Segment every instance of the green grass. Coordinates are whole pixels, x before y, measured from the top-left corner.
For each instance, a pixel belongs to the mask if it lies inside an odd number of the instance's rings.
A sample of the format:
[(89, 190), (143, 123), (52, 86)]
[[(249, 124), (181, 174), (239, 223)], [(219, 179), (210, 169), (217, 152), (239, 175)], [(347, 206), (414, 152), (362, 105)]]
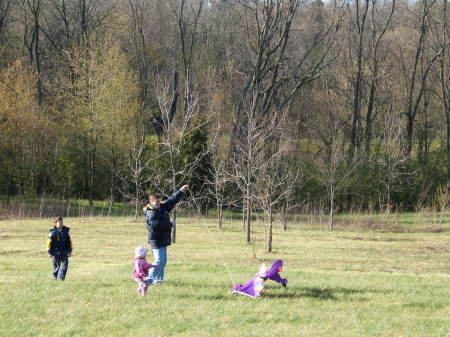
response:
[[(225, 224), (221, 233), (215, 229), (213, 220), (178, 218), (178, 242), (170, 247), (165, 285), (151, 288), (146, 298), (138, 297), (131, 275), (134, 247), (146, 243), (146, 230), (142, 222), (135, 223), (128, 218), (65, 218), (65, 224), (71, 228), (74, 250), (66, 282), (51, 281), (51, 264), (45, 250), (46, 232), (51, 226), (50, 219), (7, 221), (0, 221), (0, 337), (55, 336), (98, 337), (105, 336), (241, 336), (341, 336), (450, 337), (450, 227), (448, 216), (440, 224), (444, 230), (437, 232), (425, 230), (430, 226), (422, 223), (423, 218), (413, 214), (399, 216), (392, 221), (395, 232), (389, 231), (387, 224), (375, 229), (353, 225), (346, 227), (342, 224), (333, 232), (322, 230), (324, 226), (298, 223), (291, 224), (286, 233), (277, 226), (274, 233), (274, 253), (265, 253), (263, 245), (264, 229), (261, 223), (255, 226), (255, 245), (246, 245), (240, 222)], [(267, 281), (262, 298), (255, 299), (227, 294), (232, 282), (244, 283), (257, 272), (262, 261), (269, 264), (278, 257), (286, 261), (282, 276), (290, 279), (287, 290)], [(336, 220), (350, 219), (349, 215)]]

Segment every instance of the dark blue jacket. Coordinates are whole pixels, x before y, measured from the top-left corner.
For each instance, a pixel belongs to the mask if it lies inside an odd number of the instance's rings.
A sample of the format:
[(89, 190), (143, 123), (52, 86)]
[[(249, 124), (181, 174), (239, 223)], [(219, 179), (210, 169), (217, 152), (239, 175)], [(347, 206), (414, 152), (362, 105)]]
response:
[(70, 228), (63, 226), (61, 231), (57, 231), (56, 227), (49, 230), (49, 234), (47, 242), (48, 254), (52, 256), (57, 255), (67, 255), (72, 253), (72, 242), (69, 234)]
[(171, 245), (171, 237), (172, 223), (170, 222), (169, 213), (175, 206), (183, 196), (183, 192), (179, 190), (173, 194), (166, 200), (161, 202), (160, 207), (155, 207), (149, 204), (143, 208), (148, 232), (148, 242), (152, 248), (159, 248)]

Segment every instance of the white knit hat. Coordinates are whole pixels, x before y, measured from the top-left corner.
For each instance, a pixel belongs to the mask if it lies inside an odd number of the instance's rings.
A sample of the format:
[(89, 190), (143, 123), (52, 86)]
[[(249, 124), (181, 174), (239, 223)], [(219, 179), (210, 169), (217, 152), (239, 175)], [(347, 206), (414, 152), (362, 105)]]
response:
[(147, 252), (147, 248), (140, 246), (139, 246), (135, 248), (135, 257), (145, 257)]

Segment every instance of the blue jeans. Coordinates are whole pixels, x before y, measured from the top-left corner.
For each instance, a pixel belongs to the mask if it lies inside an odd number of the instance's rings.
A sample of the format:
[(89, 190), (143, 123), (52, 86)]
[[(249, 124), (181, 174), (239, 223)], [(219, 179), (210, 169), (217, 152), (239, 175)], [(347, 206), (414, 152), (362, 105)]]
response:
[(56, 280), (64, 280), (66, 276), (68, 268), (69, 262), (68, 256), (66, 255), (54, 255), (53, 257), (52, 255), (53, 273), (53, 278)]
[(153, 264), (157, 266), (153, 268), (150, 271), (149, 275), (148, 284), (150, 285), (153, 283), (159, 283), (163, 282), (164, 276), (164, 270), (167, 260), (167, 246), (166, 246), (164, 247), (163, 247), (152, 249), (154, 257), (154, 262)]

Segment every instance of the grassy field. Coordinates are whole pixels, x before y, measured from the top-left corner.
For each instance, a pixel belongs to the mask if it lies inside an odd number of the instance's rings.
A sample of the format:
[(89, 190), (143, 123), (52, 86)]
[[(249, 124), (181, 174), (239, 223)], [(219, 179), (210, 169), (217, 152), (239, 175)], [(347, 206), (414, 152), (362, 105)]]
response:
[[(51, 279), (51, 264), (45, 250), (46, 234), (51, 225), (50, 219), (0, 221), (0, 337), (27, 336), (57, 337), (66, 336), (86, 337), (147, 336), (238, 336), (242, 337), (283, 336), (336, 336), (450, 337), (450, 217), (434, 218), (409, 214), (392, 217), (338, 217), (335, 231), (327, 231), (319, 224), (297, 222), (291, 224), (286, 233), (277, 226), (274, 235), (274, 253), (265, 253), (263, 243), (264, 233), (262, 224), (256, 226), (254, 245), (245, 244), (240, 222), (226, 223), (222, 232), (215, 229), (213, 220), (181, 218), (178, 222), (178, 242), (170, 247), (165, 285), (150, 288), (147, 297), (138, 297), (131, 275), (134, 247), (146, 243), (146, 230), (142, 222), (137, 223), (128, 218), (65, 218), (65, 224), (71, 228), (74, 250), (66, 282), (56, 282)], [(278, 257), (286, 261), (282, 276), (289, 278), (289, 287), (285, 289), (267, 281), (262, 298), (254, 299), (227, 293), (232, 283), (244, 283), (258, 271), (261, 261), (269, 264)]]

